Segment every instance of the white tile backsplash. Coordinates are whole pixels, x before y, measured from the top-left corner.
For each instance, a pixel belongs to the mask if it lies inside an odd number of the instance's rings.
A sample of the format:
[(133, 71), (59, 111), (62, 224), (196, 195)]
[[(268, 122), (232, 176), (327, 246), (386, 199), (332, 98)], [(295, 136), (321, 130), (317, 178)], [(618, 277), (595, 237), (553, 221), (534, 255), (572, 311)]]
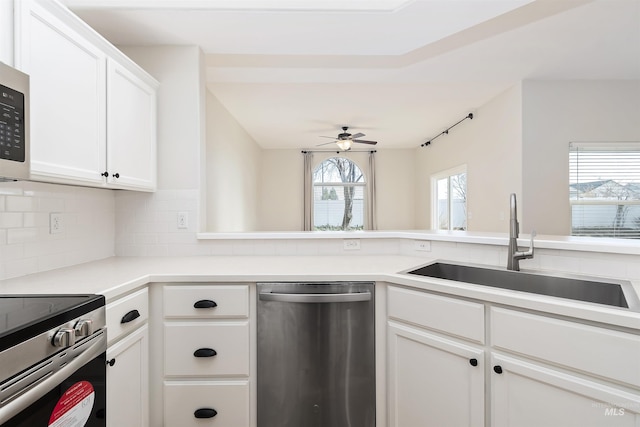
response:
[[(21, 181), (21, 182), (0, 182), (0, 279), (16, 277), (104, 258), (114, 255), (115, 212), (114, 191), (108, 190)], [(61, 213), (64, 221), (64, 231), (59, 234), (49, 234), (49, 216), (51, 212)]]

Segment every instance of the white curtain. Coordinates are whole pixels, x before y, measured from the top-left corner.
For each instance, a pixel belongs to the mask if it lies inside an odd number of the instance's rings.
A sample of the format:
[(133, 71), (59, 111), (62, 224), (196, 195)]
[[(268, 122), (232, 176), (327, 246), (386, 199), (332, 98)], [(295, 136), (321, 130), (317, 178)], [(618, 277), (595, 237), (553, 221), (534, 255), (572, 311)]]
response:
[(369, 155), (369, 178), (367, 182), (367, 199), (368, 201), (367, 218), (368, 229), (373, 230), (377, 230), (376, 199), (376, 194), (375, 171), (375, 151), (371, 151)]
[(313, 153), (309, 152), (303, 152), (304, 158), (304, 174), (303, 181), (304, 185), (303, 196), (304, 203), (303, 222), (303, 231), (309, 231), (313, 230), (312, 218), (313, 200)]

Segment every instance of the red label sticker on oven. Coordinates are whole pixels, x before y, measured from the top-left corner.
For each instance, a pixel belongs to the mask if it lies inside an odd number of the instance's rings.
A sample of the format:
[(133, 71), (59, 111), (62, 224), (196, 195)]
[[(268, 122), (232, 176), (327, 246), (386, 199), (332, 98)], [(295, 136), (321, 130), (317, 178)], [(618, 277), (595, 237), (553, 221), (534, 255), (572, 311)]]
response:
[(48, 427), (84, 427), (90, 416), (95, 400), (95, 393), (92, 384), (86, 381), (81, 381), (74, 384), (68, 389), (64, 393), (57, 403), (50, 417)]

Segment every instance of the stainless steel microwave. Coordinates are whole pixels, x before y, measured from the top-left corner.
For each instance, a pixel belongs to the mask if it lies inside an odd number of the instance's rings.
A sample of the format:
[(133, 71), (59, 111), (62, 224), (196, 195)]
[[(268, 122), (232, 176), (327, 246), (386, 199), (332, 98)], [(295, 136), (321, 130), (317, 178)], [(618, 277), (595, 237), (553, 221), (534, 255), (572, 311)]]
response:
[(0, 181), (8, 181), (29, 179), (30, 170), (29, 117), (29, 76), (5, 64), (0, 62)]

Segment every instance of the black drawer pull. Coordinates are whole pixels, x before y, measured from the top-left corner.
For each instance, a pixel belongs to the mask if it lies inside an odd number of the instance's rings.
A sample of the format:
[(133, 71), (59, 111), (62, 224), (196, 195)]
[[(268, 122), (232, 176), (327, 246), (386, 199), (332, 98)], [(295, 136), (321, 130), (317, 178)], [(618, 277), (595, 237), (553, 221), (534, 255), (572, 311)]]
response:
[(474, 365), (474, 367), (478, 365), (478, 360), (475, 358), (473, 358), (469, 360), (469, 362), (473, 367)]
[(140, 313), (136, 310), (131, 310), (123, 316), (121, 320), (121, 324), (128, 323), (140, 317)]
[(115, 362), (116, 364), (116, 360), (117, 359), (113, 358), (107, 361), (106, 362), (107, 365), (110, 366), (114, 366)]
[(209, 300), (200, 300), (194, 303), (194, 308), (213, 308), (217, 307), (217, 303), (215, 301)]
[(198, 349), (193, 353), (195, 357), (212, 357), (217, 355), (217, 353), (214, 349), (208, 348), (201, 348), (199, 349)]
[(216, 416), (218, 412), (214, 409), (210, 408), (200, 408), (202, 409), (197, 409), (194, 413), (194, 417), (197, 418), (212, 418)]
[(503, 370), (501, 366), (499, 365), (495, 365), (493, 368), (494, 372), (498, 374), (502, 374), (503, 372)]

